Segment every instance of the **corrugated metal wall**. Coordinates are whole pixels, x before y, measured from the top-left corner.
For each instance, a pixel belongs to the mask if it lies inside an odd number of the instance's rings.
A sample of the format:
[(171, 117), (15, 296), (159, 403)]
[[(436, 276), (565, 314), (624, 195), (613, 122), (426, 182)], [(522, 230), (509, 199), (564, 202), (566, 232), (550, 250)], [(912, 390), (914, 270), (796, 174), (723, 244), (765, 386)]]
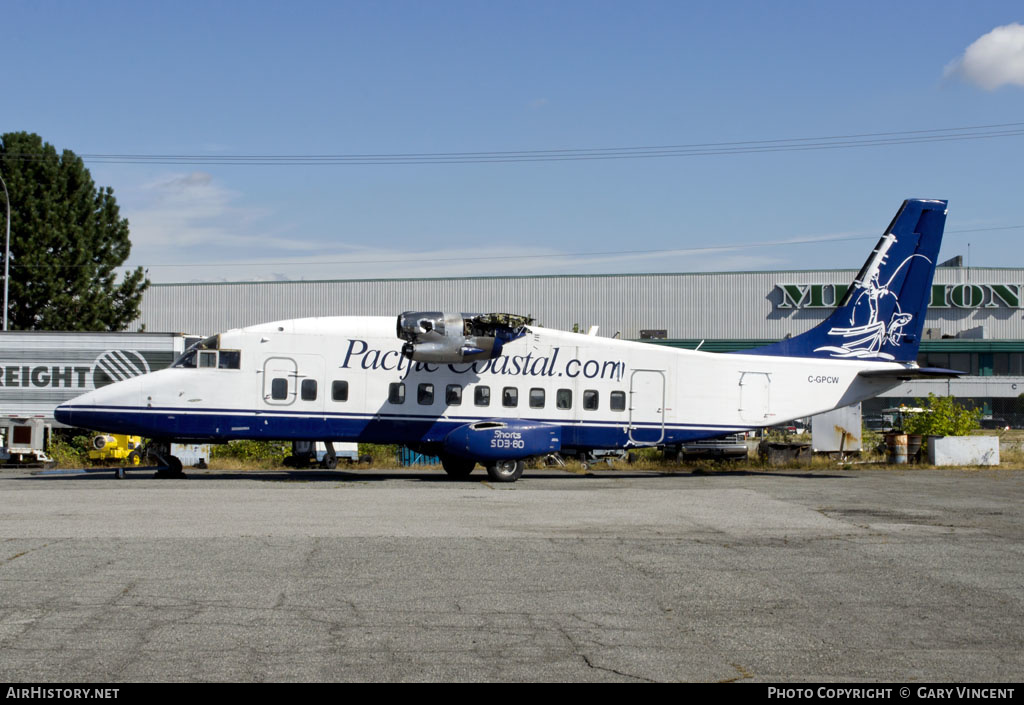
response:
[[(466, 312), (499, 311), (531, 315), (545, 326), (562, 329), (600, 325), (600, 335), (638, 338), (642, 329), (665, 329), (671, 338), (746, 339), (777, 339), (806, 330), (826, 317), (827, 309), (778, 309), (782, 295), (776, 284), (850, 284), (855, 270), (779, 271), (737, 273), (506, 277), (400, 280), (360, 280), (153, 285), (144, 296), (141, 316), (132, 329), (144, 324), (146, 330), (208, 334), (262, 322), (310, 316), (357, 315), (395, 315), (408, 310)], [(1023, 310), (1003, 307), (964, 309), (930, 309), (927, 324), (951, 336), (983, 325), (986, 338), (1024, 339)], [(1024, 269), (939, 268), (934, 281), (938, 284), (1024, 283)]]
[(60, 332), (38, 331), (0, 331), (0, 412), (4, 415), (53, 417), (54, 407), (63, 402), (108, 383), (169, 366), (185, 348), (186, 339), (163, 334)]

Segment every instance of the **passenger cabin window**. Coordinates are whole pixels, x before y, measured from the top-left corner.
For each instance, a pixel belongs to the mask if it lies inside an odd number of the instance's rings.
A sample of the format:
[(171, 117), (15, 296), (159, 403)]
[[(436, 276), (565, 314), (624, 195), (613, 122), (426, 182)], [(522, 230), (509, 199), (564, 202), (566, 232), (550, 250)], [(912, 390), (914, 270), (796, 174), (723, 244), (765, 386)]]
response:
[(559, 409), (571, 409), (572, 405), (572, 390), (568, 389), (558, 389), (556, 396), (556, 407)]
[(390, 383), (389, 390), (388, 401), (392, 404), (403, 404), (405, 400), (405, 387), (404, 383)]
[(445, 401), (446, 405), (453, 406), (461, 405), (462, 395), (462, 386), (458, 384), (450, 384), (446, 386)]
[(599, 405), (599, 393), (595, 390), (585, 390), (583, 393), (583, 410), (597, 410)]
[(347, 381), (342, 381), (336, 380), (332, 382), (332, 401), (347, 401), (349, 390)]
[(545, 404), (545, 390), (542, 388), (531, 388), (529, 394), (529, 404), (530, 408), (544, 408)]
[(422, 383), (418, 385), (417, 396), (417, 400), (420, 405), (429, 405), (433, 404), (434, 398), (434, 385), (431, 383)]
[(481, 406), (485, 407), (490, 405), (490, 390), (489, 386), (476, 386), (474, 394), (474, 402), (476, 406)]
[(288, 397), (288, 380), (284, 378), (273, 378), (271, 386), (271, 398), (274, 400), (286, 400)]
[(317, 384), (316, 380), (310, 379), (304, 379), (301, 384), (300, 389), (300, 393), (302, 401), (315, 401), (317, 398)]
[(613, 411), (624, 411), (626, 407), (626, 394), (622, 391), (615, 391), (610, 394), (610, 409)]
[(502, 394), (502, 405), (505, 407), (517, 407), (518, 403), (518, 389), (514, 387), (504, 387)]

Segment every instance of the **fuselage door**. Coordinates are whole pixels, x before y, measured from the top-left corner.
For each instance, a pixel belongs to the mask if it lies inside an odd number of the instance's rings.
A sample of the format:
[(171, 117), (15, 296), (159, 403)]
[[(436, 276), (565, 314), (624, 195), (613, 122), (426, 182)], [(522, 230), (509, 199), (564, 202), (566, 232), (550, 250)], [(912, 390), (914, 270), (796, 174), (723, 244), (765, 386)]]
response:
[[(260, 428), (263, 434), (275, 438), (313, 440), (324, 438), (326, 433), (324, 410), (325, 406), (325, 396), (331, 393), (329, 384), (325, 390), (324, 377), (325, 364), (322, 356), (309, 354), (292, 354), (294, 355), (267, 358), (264, 363), (262, 389), (264, 404), (263, 411), (265, 415)], [(287, 413), (274, 413), (278, 409), (287, 409)]]
[(740, 372), (739, 389), (739, 414), (742, 421), (756, 425), (765, 425), (770, 415), (770, 374), (766, 372), (759, 372), (746, 371)]
[(263, 399), (266, 404), (274, 406), (287, 406), (294, 403), (298, 395), (299, 383), (298, 367), (295, 359), (283, 357), (270, 357), (265, 361), (263, 371)]
[(635, 443), (645, 445), (652, 445), (660, 443), (664, 437), (665, 401), (665, 373), (661, 370), (649, 370), (639, 369), (633, 371), (630, 378), (629, 415), (629, 439)]

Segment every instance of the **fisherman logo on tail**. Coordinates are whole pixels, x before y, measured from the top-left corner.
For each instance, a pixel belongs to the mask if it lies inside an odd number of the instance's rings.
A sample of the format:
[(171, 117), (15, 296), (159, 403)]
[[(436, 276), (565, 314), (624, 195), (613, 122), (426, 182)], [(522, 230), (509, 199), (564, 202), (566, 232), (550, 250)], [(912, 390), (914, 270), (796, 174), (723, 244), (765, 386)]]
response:
[[(853, 284), (855, 296), (849, 308), (850, 312), (849, 327), (833, 327), (828, 330), (828, 337), (839, 338), (838, 345), (818, 346), (814, 351), (830, 353), (832, 357), (889, 360), (895, 359), (894, 355), (881, 350), (886, 345), (898, 347), (904, 336), (903, 330), (914, 318), (913, 314), (901, 311), (898, 295), (889, 288), (900, 271), (915, 257), (919, 257), (930, 263), (931, 259), (919, 254), (911, 255), (902, 261), (883, 284), (882, 279), (882, 267), (886, 262), (890, 248), (898, 241), (894, 234), (888, 233), (883, 238), (870, 260)], [(884, 312), (891, 310), (892, 314), (886, 321)]]
[(882, 362), (893, 361), (913, 364), (917, 357), (946, 216), (946, 201), (909, 199), (904, 202), (831, 315), (810, 330), (767, 345), (744, 351), (745, 354)]

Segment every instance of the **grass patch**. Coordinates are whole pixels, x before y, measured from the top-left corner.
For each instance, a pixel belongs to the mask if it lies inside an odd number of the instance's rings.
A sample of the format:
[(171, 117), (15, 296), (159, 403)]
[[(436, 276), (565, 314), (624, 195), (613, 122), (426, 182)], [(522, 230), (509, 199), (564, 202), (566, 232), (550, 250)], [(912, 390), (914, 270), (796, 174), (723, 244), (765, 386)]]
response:
[[(858, 454), (849, 453), (844, 460), (817, 453), (809, 462), (794, 462), (782, 465), (770, 465), (754, 455), (736, 460), (706, 459), (666, 460), (661, 451), (655, 448), (632, 449), (633, 462), (627, 462), (625, 458), (593, 463), (585, 470), (577, 459), (565, 459), (564, 471), (576, 474), (586, 474), (596, 471), (643, 471), (667, 474), (724, 474), (746, 472), (769, 473), (774, 472), (856, 470), (928, 470), (937, 468), (926, 463), (893, 464), (888, 462), (886, 453), (878, 448), (884, 445), (882, 435), (867, 432), (863, 440), (864, 449)], [(225, 445), (216, 445), (211, 448), (210, 470), (236, 472), (285, 469), (283, 460), (290, 452), (290, 443), (236, 441)], [(996, 435), (1000, 437), (1000, 466), (972, 466), (960, 468), (969, 470), (990, 469), (1024, 469), (1024, 431), (993, 431), (979, 431), (978, 435)], [(89, 437), (59, 438), (52, 442), (50, 454), (64, 467), (88, 466), (87, 450)], [(385, 444), (359, 444), (359, 456), (370, 458), (371, 462), (350, 466), (356, 472), (365, 468), (392, 469), (399, 467), (397, 452), (400, 446)], [(528, 468), (534, 470), (549, 470), (561, 467), (547, 464), (542, 456), (528, 461)], [(414, 465), (409, 467), (418, 470), (444, 472), (440, 465)], [(343, 459), (338, 468), (349, 468)], [(940, 469), (957, 469), (950, 465)]]

